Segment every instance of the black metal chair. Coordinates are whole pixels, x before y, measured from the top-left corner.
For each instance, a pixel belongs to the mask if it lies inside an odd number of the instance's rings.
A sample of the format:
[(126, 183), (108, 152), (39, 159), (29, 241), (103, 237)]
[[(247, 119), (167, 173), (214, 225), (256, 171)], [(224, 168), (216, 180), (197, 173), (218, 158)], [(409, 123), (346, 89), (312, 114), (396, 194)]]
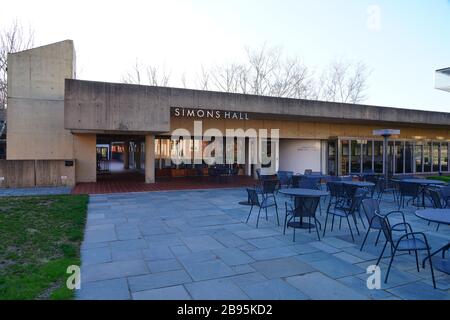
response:
[[(430, 266), (433, 284), (433, 287), (436, 288), (435, 278), (432, 263), (430, 251), (431, 248), (425, 234), (421, 232), (413, 232), (411, 225), (405, 222), (399, 223), (391, 226), (388, 217), (377, 214), (381, 220), (381, 227), (386, 239), (386, 242), (376, 264), (379, 265), (387, 245), (390, 244), (391, 256), (385, 279), (385, 283), (387, 283), (390, 270), (394, 259), (397, 252), (414, 251), (416, 260), (417, 271), (420, 272), (418, 253), (418, 251), (427, 251), (427, 258), (430, 262)], [(404, 225), (404, 228), (409, 231), (395, 240), (393, 237), (393, 233), (395, 227), (400, 225)]]
[[(381, 213), (378, 200), (370, 198), (362, 200), (362, 206), (366, 217), (368, 222), (368, 229), (360, 248), (361, 252), (371, 230), (378, 230), (378, 234), (376, 239), (375, 246), (377, 246), (382, 230), (381, 220), (379, 216), (387, 217), (388, 216), (395, 213), (400, 213), (402, 217), (404, 223), (406, 223), (405, 217), (403, 212), (398, 210), (392, 211), (385, 214)], [(395, 231), (407, 231), (403, 228), (396, 228)]]
[(319, 241), (321, 236), (319, 235), (318, 224), (321, 229), (321, 225), (316, 216), (316, 212), (320, 201), (320, 197), (295, 197), (294, 202), (294, 207), (287, 203), (285, 203), (286, 209), (286, 213), (285, 217), (283, 234), (285, 234), (287, 228), (292, 219), (294, 223), (292, 227), (294, 229), (293, 234), (293, 240), (295, 243), (295, 218), (299, 218), (301, 223), (303, 219), (308, 218), (309, 228), (309, 232), (311, 232), (311, 218), (314, 222), (314, 224), (317, 234)]
[(398, 191), (398, 186), (396, 182), (392, 180), (388, 180), (386, 184), (386, 179), (383, 177), (379, 177), (376, 183), (375, 189), (378, 193), (378, 201), (381, 201), (384, 194), (386, 194), (392, 192), (393, 198), (395, 202), (399, 202), (397, 193)]
[(310, 176), (303, 176), (300, 180), (298, 184), (299, 189), (300, 188), (307, 189), (312, 189), (319, 190), (320, 188), (320, 181), (321, 179), (316, 177)]
[(276, 196), (272, 197), (267, 194), (262, 194), (262, 198), (261, 201), (256, 190), (254, 189), (247, 189), (248, 196), (250, 205), (251, 205), (250, 211), (247, 218), (246, 223), (248, 223), (250, 217), (254, 206), (259, 207), (259, 211), (258, 212), (256, 228), (260, 227), (259, 226), (259, 221), (261, 210), (263, 209), (265, 210), (266, 218), (266, 222), (268, 219), (267, 208), (272, 207), (274, 206), (275, 208), (277, 219), (278, 226), (280, 225), (279, 220), (277, 203), (275, 197)]
[(410, 201), (414, 206), (414, 200), (419, 200), (419, 196), (421, 191), (421, 187), (420, 184), (407, 182), (403, 181), (400, 181), (398, 185), (399, 185), (399, 209), (404, 207), (406, 198), (410, 198), (406, 201), (407, 206)]
[[(349, 217), (352, 216), (358, 235), (360, 234), (358, 229), (356, 217), (356, 213), (359, 209), (362, 200), (364, 199), (365, 191), (359, 188), (358, 190), (350, 201), (350, 204), (346, 201), (339, 201), (334, 204), (333, 210), (331, 210), (332, 204), (331, 202), (329, 203), (326, 214), (326, 218), (324, 227), (323, 236), (325, 236), (326, 228), (329, 215), (333, 215), (332, 220), (331, 231), (333, 231), (334, 225), (334, 219), (336, 215), (342, 220), (342, 218), (346, 218), (349, 228), (351, 235), (353, 241), (355, 241), (353, 234), (352, 228), (350, 222)], [(341, 222), (340, 225), (341, 228)]]
[[(432, 204), (434, 209), (444, 209), (446, 206), (446, 204), (441, 197), (441, 192), (438, 190), (434, 188), (427, 188), (427, 193), (431, 199)], [(439, 222), (436, 229), (437, 232), (439, 230), (440, 226)], [(430, 225), (430, 222), (427, 224)]]
[(278, 178), (280, 182), (280, 186), (285, 187), (290, 187), (292, 183), (293, 172), (291, 171), (278, 171), (277, 174)]
[(445, 186), (447, 187), (440, 187), (439, 190), (440, 193), (444, 203), (444, 208), (450, 208), (450, 186)]

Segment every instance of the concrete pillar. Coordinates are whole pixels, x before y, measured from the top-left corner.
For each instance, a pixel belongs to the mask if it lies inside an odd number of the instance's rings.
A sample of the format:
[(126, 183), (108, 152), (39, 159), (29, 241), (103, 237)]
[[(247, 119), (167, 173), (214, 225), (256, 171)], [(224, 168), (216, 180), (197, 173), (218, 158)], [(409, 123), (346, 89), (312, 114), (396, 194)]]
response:
[(152, 135), (146, 135), (145, 140), (145, 182), (148, 183), (155, 183), (155, 137)]
[(129, 141), (126, 141), (124, 144), (124, 153), (123, 155), (124, 169), (129, 169), (129, 151), (130, 145)]

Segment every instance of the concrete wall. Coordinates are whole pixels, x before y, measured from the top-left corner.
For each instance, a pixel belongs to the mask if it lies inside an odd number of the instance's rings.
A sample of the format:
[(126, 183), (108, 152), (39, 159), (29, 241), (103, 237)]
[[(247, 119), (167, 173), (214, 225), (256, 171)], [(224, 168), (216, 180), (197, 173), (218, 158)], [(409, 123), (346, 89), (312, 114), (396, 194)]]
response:
[(74, 157), (76, 160), (76, 182), (96, 182), (96, 134), (74, 134)]
[(287, 171), (294, 171), (294, 173), (304, 173), (305, 169), (311, 169), (314, 171), (321, 171), (321, 140), (298, 140), (284, 139), (280, 141), (280, 170)]
[(151, 87), (133, 85), (113, 84), (97, 82), (80, 81), (71, 79), (66, 79), (65, 104), (65, 128), (75, 130), (85, 130), (101, 132), (133, 132), (138, 133), (161, 132), (165, 132), (170, 130), (169, 123), (170, 115), (168, 107), (169, 104), (168, 97)]
[(75, 57), (73, 41), (69, 40), (8, 55), (8, 100), (7, 119), (8, 123), (7, 136), (7, 159), (73, 159), (73, 139), (71, 133), (64, 128), (64, 78), (74, 78)]
[(445, 135), (450, 138), (449, 134), (450, 124), (450, 113), (425, 111), (383, 107), (318, 101), (280, 98), (172, 88), (71, 80), (66, 80), (65, 122), (66, 128), (82, 130), (159, 131), (169, 131), (169, 115), (172, 108), (181, 107), (188, 108), (247, 112), (252, 120), (276, 119), (281, 120), (294, 120), (302, 122), (310, 122), (312, 127), (316, 123), (364, 124), (368, 123), (382, 128), (391, 126), (407, 125), (434, 128), (439, 127), (445, 131)]
[(71, 166), (66, 166), (66, 160), (0, 160), (0, 187), (6, 188), (23, 187), (48, 186), (75, 186), (75, 165)]

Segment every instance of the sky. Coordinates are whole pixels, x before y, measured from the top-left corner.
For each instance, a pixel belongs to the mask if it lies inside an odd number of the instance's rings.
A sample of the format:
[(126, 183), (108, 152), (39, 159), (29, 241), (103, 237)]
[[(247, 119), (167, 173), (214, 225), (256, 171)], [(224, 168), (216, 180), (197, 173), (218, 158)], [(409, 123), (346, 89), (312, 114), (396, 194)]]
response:
[(313, 70), (321, 70), (336, 58), (356, 62), (362, 61), (370, 70), (366, 104), (450, 112), (450, 93), (434, 89), (434, 70), (450, 66), (450, 0), (309, 0), (187, 0), (141, 1), (133, 0), (121, 1), (79, 0), (75, 2), (50, 0), (30, 1), (17, 0), (4, 2), (0, 10), (0, 28), (4, 29), (16, 19), (26, 28), (31, 27), (35, 34), (35, 45), (43, 45), (67, 39), (74, 40), (77, 54), (77, 79), (120, 82), (125, 74), (138, 62), (144, 65), (159, 65), (171, 72), (172, 83), (181, 87), (181, 76), (185, 73), (189, 84), (199, 72), (201, 67), (242, 61), (245, 56), (245, 47), (260, 47), (265, 44), (282, 48), (285, 55), (301, 58), (304, 63)]

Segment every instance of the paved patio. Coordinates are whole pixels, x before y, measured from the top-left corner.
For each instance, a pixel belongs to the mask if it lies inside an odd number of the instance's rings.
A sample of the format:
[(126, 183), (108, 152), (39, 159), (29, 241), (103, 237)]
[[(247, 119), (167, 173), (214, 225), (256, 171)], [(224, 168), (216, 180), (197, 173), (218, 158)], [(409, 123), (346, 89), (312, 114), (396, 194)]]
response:
[[(317, 240), (315, 232), (308, 234), (308, 230), (298, 230), (296, 242), (292, 242), (292, 229), (283, 236), (281, 227), (276, 226), (273, 208), (269, 210), (269, 219), (261, 218), (259, 230), (255, 228), (255, 216), (245, 225), (249, 207), (237, 204), (246, 198), (245, 189), (208, 190), (96, 195), (90, 197), (87, 226), (82, 251), (81, 289), (77, 293), (77, 299), (450, 299), (450, 276), (435, 270), (438, 289), (433, 289), (429, 266), (417, 273), (414, 255), (405, 254), (396, 258), (387, 285), (383, 282), (381, 290), (369, 290), (366, 285), (366, 267), (375, 263), (382, 246), (374, 246), (376, 232), (372, 234), (364, 250), (360, 253), (359, 248), (364, 231), (354, 244), (345, 225), (341, 230), (328, 231), (322, 241)], [(450, 228), (443, 225), (437, 233), (435, 225), (428, 226), (426, 222), (415, 217), (411, 208), (405, 211), (408, 222), (412, 223), (414, 231), (426, 231), (433, 247), (439, 247), (448, 241)], [(284, 222), (284, 196), (278, 195), (280, 220)], [(384, 258), (381, 265), (383, 281), (388, 261)], [(394, 207), (393, 202), (383, 202), (382, 208), (386, 210)], [(324, 213), (319, 221), (324, 221)]]

